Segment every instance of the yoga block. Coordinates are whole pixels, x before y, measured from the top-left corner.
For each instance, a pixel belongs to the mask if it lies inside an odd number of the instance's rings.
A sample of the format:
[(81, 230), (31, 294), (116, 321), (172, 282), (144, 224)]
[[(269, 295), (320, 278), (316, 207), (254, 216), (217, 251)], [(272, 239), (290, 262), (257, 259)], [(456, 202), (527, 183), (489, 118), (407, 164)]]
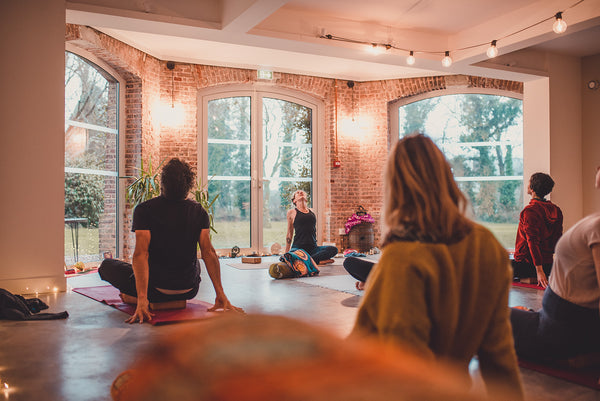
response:
[(242, 257), (242, 263), (254, 264), (258, 264), (262, 262), (261, 257)]
[(186, 300), (176, 300), (174, 301), (151, 303), (149, 305), (151, 310), (159, 310), (180, 309), (185, 309), (186, 307)]

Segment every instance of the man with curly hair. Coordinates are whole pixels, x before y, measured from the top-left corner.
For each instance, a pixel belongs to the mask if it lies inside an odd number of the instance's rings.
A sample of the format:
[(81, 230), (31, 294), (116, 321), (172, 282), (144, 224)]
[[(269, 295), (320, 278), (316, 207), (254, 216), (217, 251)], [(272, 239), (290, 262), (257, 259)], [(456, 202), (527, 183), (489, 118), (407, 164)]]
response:
[(209, 311), (220, 309), (226, 310), (243, 311), (230, 303), (224, 292), (221, 281), (219, 261), (210, 239), (208, 213), (200, 204), (187, 198), (196, 177), (189, 164), (174, 157), (163, 168), (161, 174), (161, 195), (140, 204), (134, 210), (132, 231), (136, 234), (136, 242), (132, 265), (126, 262), (110, 259), (104, 260), (99, 269), (100, 277), (120, 290), (122, 301), (136, 305), (135, 314), (126, 321), (130, 323), (151, 320), (153, 314), (150, 310), (149, 302), (163, 302), (192, 299), (198, 293), (200, 281), (200, 267), (197, 257), (197, 244), (199, 244), (203, 260), (216, 293), (215, 305)]

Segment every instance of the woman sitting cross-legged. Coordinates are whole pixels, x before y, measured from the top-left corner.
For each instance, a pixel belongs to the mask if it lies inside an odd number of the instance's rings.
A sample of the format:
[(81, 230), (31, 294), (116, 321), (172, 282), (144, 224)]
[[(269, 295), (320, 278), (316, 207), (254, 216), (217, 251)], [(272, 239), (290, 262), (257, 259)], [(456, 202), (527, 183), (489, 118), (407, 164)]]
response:
[(385, 180), (384, 216), (388, 231), (384, 238), (381, 258), (373, 267), (367, 279), (365, 292), (351, 336), (372, 336), (384, 342), (407, 346), (426, 358), (455, 363), (468, 380), (468, 366), (474, 356), (478, 357), (480, 370), (489, 392), (495, 394), (509, 390), (512, 400), (521, 400), (523, 396), (509, 319), (508, 296), (512, 278), (507, 252), (490, 231), (465, 217), (467, 201), (455, 182), (449, 165), (444, 156), (431, 139), (423, 135), (411, 135), (400, 140), (391, 151), (387, 162)]
[(294, 206), (294, 208), (287, 211), (287, 227), (285, 253), (293, 249), (303, 249), (310, 255), (315, 262), (320, 265), (334, 263), (333, 257), (338, 253), (338, 249), (333, 246), (318, 246), (316, 238), (316, 216), (312, 209), (308, 208), (308, 200), (306, 192), (302, 190), (298, 190), (293, 193), (291, 200)]
[[(582, 219), (561, 236), (558, 241), (549, 284), (544, 293), (541, 310), (537, 312), (512, 308), (511, 318), (517, 355), (528, 359), (547, 360), (565, 359), (585, 354), (600, 353), (600, 213), (596, 213)], [(600, 167), (597, 167), (595, 186), (600, 190)]]

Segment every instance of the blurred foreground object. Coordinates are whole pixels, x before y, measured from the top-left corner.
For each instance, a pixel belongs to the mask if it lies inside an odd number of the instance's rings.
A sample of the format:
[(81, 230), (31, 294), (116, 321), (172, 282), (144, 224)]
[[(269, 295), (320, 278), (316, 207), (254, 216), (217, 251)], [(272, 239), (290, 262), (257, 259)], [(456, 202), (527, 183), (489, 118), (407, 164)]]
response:
[(233, 401), (298, 400), (306, 401), (357, 400), (381, 401), (398, 400), (482, 400), (481, 395), (469, 393), (469, 386), (464, 377), (438, 364), (434, 365), (404, 351), (367, 341), (343, 340), (325, 331), (295, 320), (277, 316), (255, 315), (231, 315), (198, 324), (182, 326), (181, 330), (155, 344), (141, 356), (133, 367), (120, 374), (113, 383), (111, 394), (114, 401), (193, 400)]

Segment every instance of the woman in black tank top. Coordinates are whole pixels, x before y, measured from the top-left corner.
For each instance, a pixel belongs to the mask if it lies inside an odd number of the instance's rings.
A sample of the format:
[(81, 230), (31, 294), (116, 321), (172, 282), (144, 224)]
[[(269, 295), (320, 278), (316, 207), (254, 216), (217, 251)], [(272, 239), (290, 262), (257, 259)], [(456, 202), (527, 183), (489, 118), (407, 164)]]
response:
[(316, 264), (320, 264), (333, 263), (333, 256), (337, 255), (338, 249), (333, 246), (317, 246), (316, 235), (316, 216), (312, 210), (307, 207), (307, 195), (303, 190), (299, 190), (293, 193), (292, 200), (296, 208), (288, 210), (287, 217), (288, 227), (287, 231), (285, 253), (292, 249), (302, 249), (311, 255)]

